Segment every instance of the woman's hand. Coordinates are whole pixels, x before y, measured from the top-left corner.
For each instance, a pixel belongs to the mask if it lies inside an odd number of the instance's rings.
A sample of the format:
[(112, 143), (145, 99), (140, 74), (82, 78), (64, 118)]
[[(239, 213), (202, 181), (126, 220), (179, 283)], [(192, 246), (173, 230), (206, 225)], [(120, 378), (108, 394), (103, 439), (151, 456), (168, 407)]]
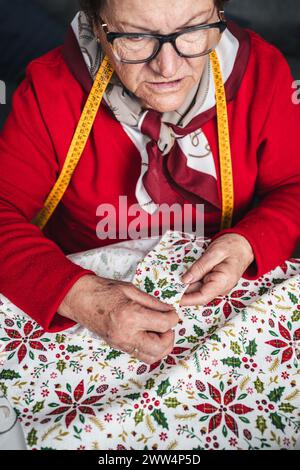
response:
[[(86, 275), (79, 279), (69, 291), (58, 310), (59, 314), (81, 324), (101, 337), (112, 347), (130, 354), (134, 353), (135, 357), (148, 364), (152, 364), (166, 356), (171, 352), (174, 346), (174, 333), (173, 328), (177, 325), (179, 318), (173, 307), (162, 302), (146, 293), (141, 291), (131, 283), (107, 279), (91, 275)], [(139, 352), (134, 352), (135, 347)]]
[(181, 306), (201, 305), (205, 305), (217, 297), (228, 294), (234, 287), (240, 279), (245, 271), (254, 260), (254, 254), (251, 246), (244, 236), (236, 234), (225, 234), (212, 242), (201, 258), (195, 262), (182, 278), (183, 282), (190, 285), (186, 292), (183, 296), (180, 303)]

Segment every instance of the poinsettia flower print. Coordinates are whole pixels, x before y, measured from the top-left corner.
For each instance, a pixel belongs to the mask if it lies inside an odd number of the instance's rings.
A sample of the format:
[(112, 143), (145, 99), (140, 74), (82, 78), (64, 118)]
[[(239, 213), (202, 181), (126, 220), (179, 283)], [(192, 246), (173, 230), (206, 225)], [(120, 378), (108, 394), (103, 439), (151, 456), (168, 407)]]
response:
[[(279, 332), (283, 340), (278, 338), (265, 342), (269, 345), (277, 349), (272, 354), (274, 355), (279, 353), (282, 349), (281, 364), (282, 364), (290, 360), (293, 356), (294, 348), (298, 347), (297, 346), (296, 342), (300, 341), (300, 328), (296, 330), (292, 336), (288, 329), (283, 326), (279, 321), (278, 326)], [(270, 332), (275, 336), (279, 336), (274, 332)]]
[(178, 359), (183, 358), (182, 354), (183, 354), (190, 349), (189, 348), (179, 347), (174, 347), (170, 354), (163, 360), (160, 360), (152, 364), (149, 369), (149, 372), (151, 372), (157, 368), (163, 363), (173, 366), (177, 364), (176, 359)]
[(8, 352), (12, 351), (16, 352), (17, 350), (17, 355), (19, 364), (22, 362), (30, 349), (41, 351), (46, 351), (46, 349), (40, 341), (37, 341), (44, 335), (45, 331), (42, 329), (35, 329), (31, 321), (27, 321), (21, 332), (16, 329), (12, 329), (4, 328), (8, 338), (0, 338), (4, 341), (9, 341), (4, 350), (4, 351)]
[(59, 400), (64, 406), (60, 406), (60, 404), (52, 403), (48, 406), (53, 407), (58, 407), (50, 413), (48, 413), (49, 416), (58, 415), (65, 416), (65, 421), (67, 429), (76, 417), (78, 413), (83, 414), (91, 415), (95, 416), (95, 413), (92, 407), (96, 405), (98, 406), (102, 405), (98, 402), (103, 398), (104, 395), (100, 395), (91, 396), (87, 398), (82, 401), (84, 394), (84, 381), (82, 380), (76, 387), (72, 395), (70, 394), (72, 393), (71, 386), (67, 383), (67, 389), (69, 393), (60, 391), (55, 391), (56, 394)]
[(199, 405), (193, 405), (197, 410), (207, 415), (211, 415), (208, 426), (208, 432), (211, 432), (220, 426), (224, 417), (226, 427), (238, 437), (239, 435), (237, 422), (231, 413), (239, 416), (244, 415), (254, 410), (253, 409), (240, 403), (232, 403), (236, 398), (237, 386), (233, 387), (226, 391), (223, 398), (221, 392), (211, 384), (208, 384), (210, 396), (216, 405), (207, 402)]
[(248, 292), (247, 290), (236, 290), (228, 295), (220, 297), (218, 297), (209, 303), (208, 302), (207, 307), (216, 307), (220, 305), (223, 301), (223, 305), (222, 307), (224, 315), (227, 319), (232, 312), (233, 308), (242, 309), (246, 307), (246, 306), (240, 299), (244, 297)]

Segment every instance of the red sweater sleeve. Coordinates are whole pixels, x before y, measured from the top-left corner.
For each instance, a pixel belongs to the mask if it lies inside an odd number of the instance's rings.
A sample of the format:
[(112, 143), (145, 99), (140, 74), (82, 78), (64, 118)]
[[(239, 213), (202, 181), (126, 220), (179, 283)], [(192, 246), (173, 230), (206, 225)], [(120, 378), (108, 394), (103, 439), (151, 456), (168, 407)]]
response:
[(0, 292), (48, 331), (60, 331), (75, 324), (57, 314), (57, 309), (70, 288), (81, 276), (94, 273), (71, 262), (56, 244), (44, 236), (41, 230), (33, 225), (31, 221), (41, 208), (55, 182), (60, 171), (51, 140), (44, 122), (31, 78), (31, 67), (29, 64), (25, 79), (14, 94), (12, 110), (0, 135), (0, 285)]
[(300, 125), (300, 105), (293, 104), (292, 97), (293, 90), (292, 85), (293, 79), (288, 64), (280, 53), (276, 50), (275, 60), (271, 65), (273, 79), (266, 88), (272, 95), (271, 105), (268, 111), (267, 118), (261, 131), (257, 149), (258, 169), (258, 175), (256, 185), (257, 205), (244, 216), (233, 228), (224, 230), (216, 235), (213, 240), (227, 233), (235, 233), (244, 236), (252, 246), (256, 261), (249, 267), (243, 276), (249, 279), (255, 279), (270, 271), (290, 258), (300, 238), (300, 154), (299, 147)]

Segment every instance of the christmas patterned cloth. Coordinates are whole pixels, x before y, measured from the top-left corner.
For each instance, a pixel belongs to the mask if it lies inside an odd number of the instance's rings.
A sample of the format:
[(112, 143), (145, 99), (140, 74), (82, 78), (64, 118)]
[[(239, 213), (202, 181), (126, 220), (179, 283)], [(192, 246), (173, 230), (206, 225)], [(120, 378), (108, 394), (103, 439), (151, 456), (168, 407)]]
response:
[(172, 353), (159, 362), (149, 366), (123, 352), (110, 348), (103, 340), (79, 325), (57, 334), (49, 334), (2, 296), (0, 311), (0, 387), (16, 411), (24, 432), (28, 449), (96, 449), (173, 450), (294, 449), (300, 430), (300, 260), (292, 259), (256, 281), (241, 279), (229, 295), (217, 298), (206, 306), (180, 307), (179, 303), (186, 287), (180, 280), (183, 273), (207, 248), (209, 242), (186, 233), (167, 231), (160, 240), (151, 240), (147, 245), (140, 241), (72, 256), (73, 261), (90, 268), (102, 276), (130, 281), (140, 289), (175, 306), (180, 317)]

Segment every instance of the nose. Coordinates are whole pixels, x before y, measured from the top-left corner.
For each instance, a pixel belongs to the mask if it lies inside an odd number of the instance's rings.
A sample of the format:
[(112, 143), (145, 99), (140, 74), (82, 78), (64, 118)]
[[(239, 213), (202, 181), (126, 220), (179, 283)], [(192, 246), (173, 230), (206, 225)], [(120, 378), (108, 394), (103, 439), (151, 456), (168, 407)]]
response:
[(164, 43), (159, 53), (149, 64), (153, 71), (154, 71), (161, 76), (168, 79), (175, 77), (182, 63), (183, 58), (178, 55), (171, 43)]

